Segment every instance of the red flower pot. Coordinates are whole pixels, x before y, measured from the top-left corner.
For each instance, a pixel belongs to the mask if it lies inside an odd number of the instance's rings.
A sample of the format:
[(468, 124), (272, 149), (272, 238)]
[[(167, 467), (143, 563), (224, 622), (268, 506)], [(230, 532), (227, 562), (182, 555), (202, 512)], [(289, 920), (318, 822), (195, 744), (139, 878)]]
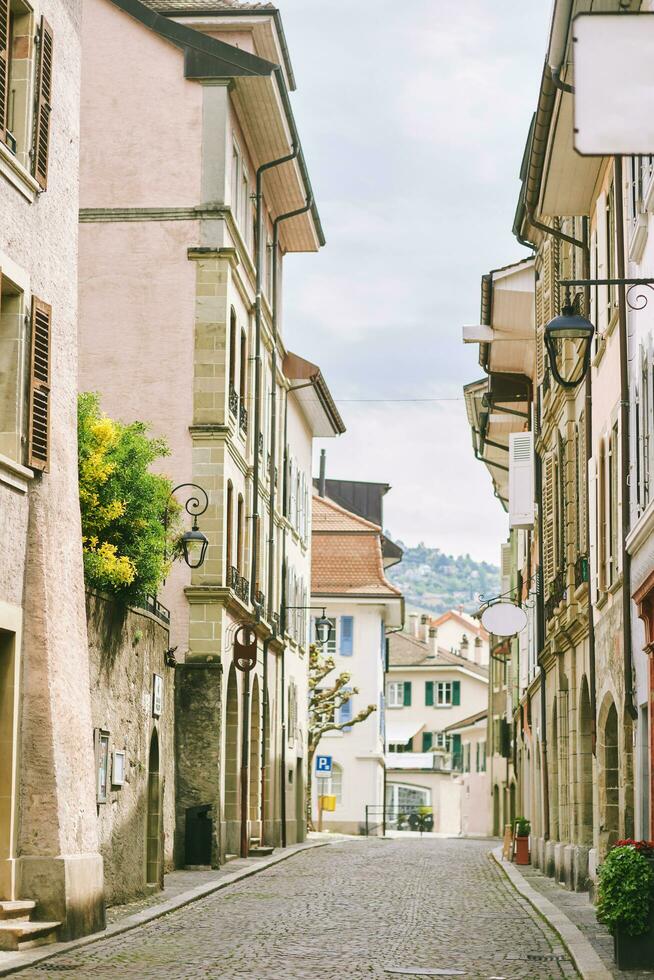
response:
[(517, 836), (515, 839), (515, 849), (514, 860), (517, 865), (527, 865), (530, 863), (529, 840), (529, 836)]

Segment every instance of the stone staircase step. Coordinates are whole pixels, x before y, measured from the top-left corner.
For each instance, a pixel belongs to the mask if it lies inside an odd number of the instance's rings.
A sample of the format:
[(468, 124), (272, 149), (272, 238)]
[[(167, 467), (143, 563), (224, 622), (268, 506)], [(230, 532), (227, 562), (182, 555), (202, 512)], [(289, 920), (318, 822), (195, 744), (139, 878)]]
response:
[(256, 857), (270, 856), (274, 851), (274, 846), (257, 846), (249, 848), (249, 856), (258, 856)]
[(0, 902), (0, 921), (8, 920), (17, 921), (29, 921), (30, 917), (36, 906), (36, 902), (29, 900), (4, 900)]
[(250, 837), (249, 842), (250, 848), (257, 847), (260, 845), (261, 841), (260, 837)]
[(37, 922), (13, 920), (2, 920), (0, 924), (0, 950), (9, 951), (18, 951), (56, 942), (57, 938), (56, 932), (61, 922)]
[(227, 863), (231, 861), (238, 860), (240, 855), (236, 854), (226, 854), (225, 857), (224, 863)]

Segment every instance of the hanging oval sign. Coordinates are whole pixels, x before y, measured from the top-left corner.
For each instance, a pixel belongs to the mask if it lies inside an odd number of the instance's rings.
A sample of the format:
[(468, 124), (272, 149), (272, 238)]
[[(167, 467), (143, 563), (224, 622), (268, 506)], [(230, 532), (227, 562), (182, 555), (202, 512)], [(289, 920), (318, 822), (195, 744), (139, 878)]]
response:
[(520, 632), (527, 626), (527, 617), (525, 612), (522, 608), (511, 602), (499, 602), (488, 607), (481, 616), (481, 621), (486, 631), (497, 636), (511, 636)]
[(256, 666), (257, 658), (257, 637), (253, 628), (248, 624), (243, 624), (237, 629), (234, 640), (233, 653), (233, 662), (238, 669), (244, 672), (248, 672)]

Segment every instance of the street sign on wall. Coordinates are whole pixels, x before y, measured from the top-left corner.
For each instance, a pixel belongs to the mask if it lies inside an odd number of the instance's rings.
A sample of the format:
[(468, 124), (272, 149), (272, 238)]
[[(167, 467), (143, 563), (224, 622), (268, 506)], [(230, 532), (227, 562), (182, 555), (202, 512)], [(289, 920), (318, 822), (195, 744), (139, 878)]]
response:
[(572, 50), (574, 70), (574, 147), (581, 155), (647, 155), (654, 152), (654, 13), (624, 13), (614, 14), (593, 13), (577, 15), (572, 26)]
[(318, 755), (316, 758), (316, 776), (329, 777), (332, 772), (332, 757), (327, 755)]

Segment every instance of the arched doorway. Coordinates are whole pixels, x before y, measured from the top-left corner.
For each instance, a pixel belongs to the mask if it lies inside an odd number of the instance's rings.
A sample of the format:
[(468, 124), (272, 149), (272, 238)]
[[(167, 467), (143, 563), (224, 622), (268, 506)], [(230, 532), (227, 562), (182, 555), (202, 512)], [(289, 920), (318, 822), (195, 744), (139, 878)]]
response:
[(577, 757), (578, 801), (578, 842), (585, 846), (593, 846), (593, 789), (592, 766), (592, 717), (588, 683), (585, 675), (582, 680), (579, 702), (579, 715)]
[(148, 765), (147, 802), (146, 848), (146, 883), (163, 885), (161, 855), (161, 794), (159, 748), (158, 736), (155, 729), (151, 737)]
[(553, 706), (551, 718), (550, 747), (550, 756), (549, 758), (551, 778), (550, 791), (550, 838), (555, 841), (559, 841), (559, 799), (558, 728), (557, 707), (555, 702)]
[(498, 785), (496, 783), (493, 788), (493, 835), (498, 838), (501, 834), (500, 823), (501, 818), (500, 811), (500, 793)]
[(229, 672), (225, 705), (225, 709), (224, 808), (227, 853), (236, 854), (240, 853), (240, 835), (239, 774), (238, 751), (239, 745), (238, 733), (239, 723), (238, 696), (238, 686), (235, 666), (232, 664)]
[(619, 764), (618, 723), (618, 717), (614, 702), (610, 695), (603, 708), (599, 734), (600, 738), (599, 753), (601, 767), (599, 785), (600, 811), (600, 850), (602, 857), (619, 838)]
[(251, 824), (250, 831), (252, 836), (261, 836), (260, 817), (261, 758), (261, 724), (259, 686), (257, 677), (255, 676), (252, 688), (250, 707), (250, 743), (249, 766), (249, 817)]

